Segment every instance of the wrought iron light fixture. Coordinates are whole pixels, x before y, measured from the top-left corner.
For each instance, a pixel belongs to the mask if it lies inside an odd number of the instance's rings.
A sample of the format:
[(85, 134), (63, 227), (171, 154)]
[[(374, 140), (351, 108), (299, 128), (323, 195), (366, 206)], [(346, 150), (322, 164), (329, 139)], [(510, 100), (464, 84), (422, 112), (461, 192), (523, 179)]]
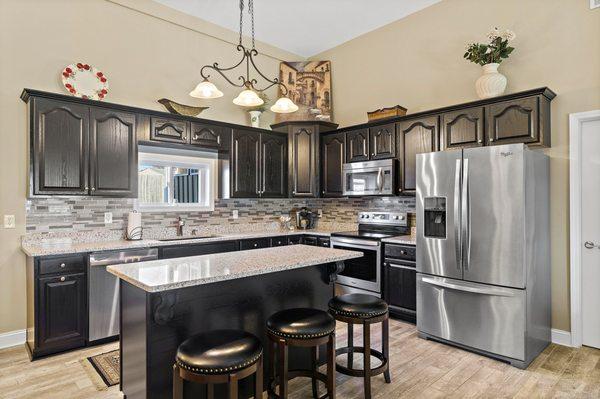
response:
[[(237, 105), (251, 107), (262, 105), (264, 102), (257, 93), (263, 92), (268, 89), (276, 85), (280, 87), (283, 97), (280, 97), (270, 109), (274, 112), (279, 113), (289, 113), (297, 111), (298, 107), (287, 97), (288, 89), (278, 78), (270, 79), (259, 70), (254, 61), (254, 57), (259, 54), (255, 47), (254, 16), (253, 0), (248, 0), (248, 11), (251, 17), (252, 41), (252, 49), (247, 49), (242, 43), (244, 0), (239, 1), (240, 16), (239, 42), (236, 49), (243, 54), (241, 61), (230, 67), (221, 67), (216, 62), (211, 65), (206, 65), (201, 68), (200, 74), (203, 79), (190, 94), (190, 96), (203, 99), (212, 99), (224, 96), (209, 79), (211, 75), (208, 72), (212, 70), (218, 73), (229, 83), (233, 86), (245, 89), (232, 101)], [(237, 79), (242, 83), (235, 83), (224, 73), (235, 69), (245, 63), (246, 75), (240, 75)], [(250, 77), (250, 71), (251, 67), (266, 82), (264, 87), (259, 88), (257, 79)]]

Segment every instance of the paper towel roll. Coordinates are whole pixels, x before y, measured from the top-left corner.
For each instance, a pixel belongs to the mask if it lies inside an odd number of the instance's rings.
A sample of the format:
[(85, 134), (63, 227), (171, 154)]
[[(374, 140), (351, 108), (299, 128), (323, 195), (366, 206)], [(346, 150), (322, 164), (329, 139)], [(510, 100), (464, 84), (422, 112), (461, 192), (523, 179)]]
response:
[(133, 211), (128, 214), (128, 220), (126, 234), (126, 238), (129, 240), (138, 240), (142, 239), (141, 213), (137, 212), (138, 211)]

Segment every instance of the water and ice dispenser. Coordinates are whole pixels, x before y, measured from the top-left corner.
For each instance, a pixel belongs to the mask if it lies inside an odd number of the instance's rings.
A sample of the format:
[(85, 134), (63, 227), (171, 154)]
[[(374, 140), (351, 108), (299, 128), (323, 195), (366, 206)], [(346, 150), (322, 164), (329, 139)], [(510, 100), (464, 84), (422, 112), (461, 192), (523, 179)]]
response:
[(424, 197), (424, 236), (430, 238), (446, 238), (446, 197)]

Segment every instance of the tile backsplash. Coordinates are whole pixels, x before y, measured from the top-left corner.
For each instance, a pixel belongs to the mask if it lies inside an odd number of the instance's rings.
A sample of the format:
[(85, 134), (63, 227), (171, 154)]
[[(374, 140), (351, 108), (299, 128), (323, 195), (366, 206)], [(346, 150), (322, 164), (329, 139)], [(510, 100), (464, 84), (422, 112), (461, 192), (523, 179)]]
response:
[[(173, 227), (178, 216), (182, 217), (190, 227), (194, 226), (205, 227), (224, 224), (237, 225), (276, 223), (282, 214), (288, 214), (291, 209), (306, 206), (315, 211), (319, 209), (323, 210), (323, 216), (318, 222), (322, 224), (355, 224), (357, 212), (365, 210), (403, 211), (414, 214), (415, 200), (411, 197), (367, 197), (363, 198), (299, 199), (231, 199), (215, 201), (214, 212), (144, 212), (142, 218), (143, 228), (158, 228)], [(134, 199), (120, 199), (85, 197), (30, 198), (26, 204), (26, 225), (27, 233), (53, 233), (95, 231), (99, 230), (124, 231), (127, 221), (127, 214), (134, 209)], [(108, 224), (104, 223), (104, 212), (112, 212), (113, 222)], [(232, 212), (237, 208), (239, 215), (237, 219), (232, 219)]]

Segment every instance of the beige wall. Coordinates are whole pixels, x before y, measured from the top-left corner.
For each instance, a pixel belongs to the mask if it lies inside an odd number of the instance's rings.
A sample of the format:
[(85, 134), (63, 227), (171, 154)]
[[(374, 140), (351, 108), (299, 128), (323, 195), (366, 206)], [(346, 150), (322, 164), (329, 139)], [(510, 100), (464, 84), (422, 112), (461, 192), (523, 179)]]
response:
[(591, 11), (587, 0), (445, 0), (435, 5), (311, 58), (332, 61), (332, 78), (335, 121), (344, 126), (366, 121), (366, 112), (383, 107), (400, 104), (415, 112), (477, 99), (474, 89), (474, 82), (481, 74), (480, 68), (462, 58), (466, 43), (484, 40), (485, 34), (494, 26), (514, 30), (517, 35), (514, 54), (499, 68), (509, 79), (507, 93), (544, 86), (548, 86), (558, 94), (552, 104), (552, 147), (545, 152), (551, 156), (552, 315), (554, 328), (570, 331), (569, 312), (569, 268), (568, 128), (568, 113), (600, 109), (600, 9)]
[[(27, 144), (26, 105), (18, 98), (24, 87), (63, 93), (59, 77), (63, 67), (74, 62), (84, 61), (101, 69), (109, 77), (110, 91), (107, 101), (161, 110), (162, 106), (155, 100), (165, 97), (187, 104), (200, 104), (199, 100), (191, 98), (187, 94), (199, 80), (199, 66), (217, 61), (226, 66), (239, 59), (238, 53), (228, 41), (237, 42), (235, 33), (180, 13), (147, 0), (18, 0), (0, 0), (0, 143), (0, 214), (16, 214), (17, 229), (9, 230), (0, 227), (0, 333), (25, 328), (25, 262), (20, 250), (20, 238), (25, 232), (25, 212), (27, 169)], [(210, 102), (212, 108), (204, 112), (203, 117), (247, 124), (246, 114), (230, 102), (238, 90), (234, 90), (220, 79), (213, 80), (224, 92), (224, 97)], [(299, 60), (298, 56), (259, 43), (259, 50), (270, 56), (260, 56), (259, 64), (269, 76), (277, 77), (279, 60)], [(274, 99), (276, 93), (272, 91), (269, 95)]]

